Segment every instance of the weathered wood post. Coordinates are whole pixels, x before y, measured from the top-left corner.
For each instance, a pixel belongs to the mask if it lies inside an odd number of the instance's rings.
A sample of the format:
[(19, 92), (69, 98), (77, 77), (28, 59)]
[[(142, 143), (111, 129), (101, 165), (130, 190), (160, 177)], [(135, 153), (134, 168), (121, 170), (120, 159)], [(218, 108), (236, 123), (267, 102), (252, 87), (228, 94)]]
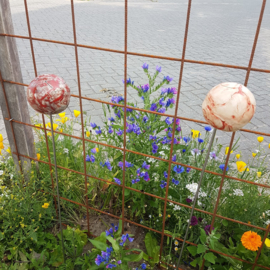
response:
[[(26, 155), (31, 157), (35, 157), (34, 140), (33, 132), (31, 127), (13, 122), (5, 119), (6, 118), (21, 121), (26, 123), (30, 123), (30, 118), (24, 86), (17, 85), (8, 83), (4, 83), (1, 79), (18, 82), (23, 82), (17, 47), (15, 38), (3, 36), (0, 36), (0, 103), (8, 139), (12, 152), (18, 151), (21, 154)], [(8, 0), (0, 0), (0, 33), (9, 34), (14, 34), (11, 14), (10, 5)], [(28, 171), (31, 165), (31, 160), (21, 157), (20, 156), (21, 166), (24, 172)], [(18, 160), (19, 156), (13, 154), (13, 157), (19, 171), (19, 164)], [(7, 107), (6, 100), (7, 99), (8, 106)], [(27, 163), (23, 162), (27, 160)]]

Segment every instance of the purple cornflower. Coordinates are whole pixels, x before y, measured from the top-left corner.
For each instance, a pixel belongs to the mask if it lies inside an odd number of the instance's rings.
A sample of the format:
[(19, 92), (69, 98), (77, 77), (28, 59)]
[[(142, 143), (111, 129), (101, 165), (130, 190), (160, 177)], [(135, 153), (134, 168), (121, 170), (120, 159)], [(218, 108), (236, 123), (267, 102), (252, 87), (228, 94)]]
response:
[(156, 103), (152, 103), (154, 104), (151, 104), (150, 111), (156, 111), (157, 107)]
[(146, 123), (147, 122), (149, 118), (146, 116), (143, 117), (143, 122)]
[[(204, 228), (205, 231), (208, 236), (210, 233), (211, 225), (206, 225)], [(214, 229), (215, 228), (211, 229), (214, 230)]]
[(181, 165), (176, 165), (175, 167), (174, 165), (173, 171), (179, 174), (184, 172), (185, 171), (184, 167), (180, 166)]
[(177, 94), (177, 91), (175, 87), (171, 87), (173, 88), (168, 88), (168, 89), (167, 93), (170, 94)]
[(168, 76), (164, 76), (163, 82), (164, 81), (170, 82), (174, 79), (173, 78)]
[(209, 126), (206, 126), (204, 129), (208, 132), (209, 132), (213, 129)]
[(200, 150), (195, 148), (196, 149), (191, 150), (191, 152), (193, 156), (196, 155), (197, 155), (197, 156), (201, 154), (201, 151)]
[(119, 130), (115, 133), (119, 136), (121, 136), (122, 135), (124, 131), (119, 128)]
[(142, 66), (142, 67), (144, 70), (148, 70), (149, 66), (147, 63), (144, 63)]
[(175, 154), (172, 158), (172, 161), (176, 162), (177, 156)]
[(218, 159), (215, 152), (213, 151), (214, 152), (210, 152), (210, 159), (218, 160)]
[(114, 178), (114, 181), (119, 185), (121, 185), (121, 181), (117, 178)]
[(148, 164), (144, 161), (142, 165), (142, 168), (148, 170), (150, 169), (150, 165), (146, 165)]
[(94, 123), (90, 123), (90, 124), (92, 128), (96, 128), (98, 126)]
[(186, 198), (186, 202), (188, 203), (192, 203), (192, 199), (188, 198)]
[(166, 187), (167, 186), (167, 182), (166, 182), (162, 180), (160, 186), (162, 189)]
[(88, 162), (90, 162), (90, 156), (88, 155), (86, 155), (86, 159), (84, 159)]
[(180, 183), (177, 179), (176, 181), (173, 177), (172, 182), (173, 184), (178, 185)]
[(165, 121), (167, 125), (171, 125), (173, 121), (170, 121), (170, 118), (168, 116), (165, 120)]
[(113, 133), (113, 129), (112, 126), (109, 126), (108, 131), (109, 134)]
[(194, 226), (198, 224), (198, 220), (197, 220), (196, 216), (192, 216), (190, 224), (192, 226)]
[[(222, 164), (218, 167), (223, 171), (224, 171), (225, 165), (226, 164)], [(227, 165), (226, 171), (230, 170), (229, 169), (229, 167)]]
[(156, 154), (158, 149), (158, 146), (155, 141), (154, 143), (152, 143), (153, 150), (152, 151), (153, 154)]
[(163, 107), (159, 109), (158, 112), (161, 113), (165, 113), (166, 109)]
[[(134, 81), (131, 81), (130, 77), (129, 80), (128, 78), (126, 82), (127, 82), (127, 85), (133, 85), (134, 83)], [(125, 83), (125, 82), (126, 81), (122, 80), (123, 83)]]
[(156, 66), (156, 70), (157, 72), (161, 72), (161, 66)]

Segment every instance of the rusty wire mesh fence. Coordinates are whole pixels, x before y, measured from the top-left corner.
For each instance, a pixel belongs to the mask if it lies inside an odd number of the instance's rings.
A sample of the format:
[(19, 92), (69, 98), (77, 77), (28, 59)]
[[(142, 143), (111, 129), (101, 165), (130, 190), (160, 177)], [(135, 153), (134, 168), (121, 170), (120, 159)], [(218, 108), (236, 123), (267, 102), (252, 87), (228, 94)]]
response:
[[(80, 106), (80, 111), (83, 111), (83, 101), (87, 101), (116, 106), (124, 108), (124, 127), (126, 127), (126, 108), (151, 114), (158, 114), (163, 116), (172, 117), (174, 121), (172, 135), (172, 142), (175, 136), (176, 119), (203, 124), (207, 124), (206, 122), (190, 118), (182, 117), (178, 113), (178, 108), (181, 91), (181, 86), (185, 63), (190, 63), (200, 65), (205, 65), (230, 69), (236, 69), (245, 71), (246, 73), (242, 83), (247, 87), (249, 79), (250, 72), (270, 73), (269, 69), (252, 68), (252, 64), (266, 4), (266, 0), (262, 1), (261, 9), (248, 66), (241, 66), (185, 59), (185, 55), (188, 37), (192, 0), (188, 0), (186, 21), (182, 51), (182, 58), (176, 58), (145, 54), (128, 51), (128, 0), (125, 0), (124, 19), (125, 19), (124, 40), (124, 50), (118, 50), (91, 46), (82, 44), (78, 44), (77, 39), (75, 18), (74, 1), (70, 0), (73, 31), (73, 40), (69, 42), (32, 37), (31, 27), (28, 10), (27, 0), (24, 0), (26, 18), (29, 36), (23, 36), (6, 33), (0, 33), (0, 36), (12, 38), (29, 40), (35, 74), (37, 78), (38, 72), (36, 62), (33, 42), (36, 41), (59, 44), (74, 47), (76, 64), (78, 87), (78, 95), (72, 94), (72, 98), (78, 99)], [(170, 173), (172, 165), (179, 165), (199, 171), (203, 169), (178, 162), (172, 161), (173, 151), (173, 144), (171, 144), (170, 151), (170, 155), (168, 160), (134, 151), (126, 148), (126, 128), (124, 128), (124, 139), (123, 146), (119, 147), (91, 140), (85, 136), (84, 116), (82, 112), (80, 119), (82, 128), (80, 137), (55, 131), (55, 133), (61, 134), (82, 141), (84, 156), (84, 172), (76, 171), (60, 166), (57, 168), (72, 172), (83, 176), (85, 180), (85, 187), (86, 205), (82, 204), (63, 197), (60, 198), (80, 206), (86, 208), (87, 214), (88, 233), (90, 234), (89, 217), (89, 209), (112, 217), (122, 221), (123, 225), (127, 222), (143, 228), (149, 230), (153, 231), (161, 235), (160, 254), (162, 251), (165, 237), (173, 237), (165, 232), (166, 207), (169, 202), (191, 210), (191, 206), (170, 200), (168, 196)], [(168, 164), (168, 173), (166, 191), (165, 197), (162, 197), (126, 186), (125, 181), (125, 170), (123, 170), (123, 177), (121, 186), (122, 192), (122, 205), (121, 216), (117, 216), (88, 205), (88, 190), (87, 179), (91, 178), (111, 185), (120, 186), (110, 181), (87, 173), (85, 144), (88, 142), (94, 143), (119, 150), (123, 153), (123, 162), (125, 165), (126, 157), (126, 153), (131, 153), (153, 159), (159, 160)], [(180, 70), (175, 112), (174, 114), (163, 114), (127, 105), (127, 60), (128, 56), (137, 56), (172, 61), (179, 63)], [(124, 105), (117, 104), (88, 97), (82, 95), (81, 87), (78, 48), (104, 51), (122, 55), (124, 56)], [(130, 220), (125, 217), (125, 190), (129, 190), (147, 196), (155, 198), (164, 202), (164, 206), (162, 216), (162, 230), (160, 231)], [(213, 228), (216, 218), (244, 225), (250, 228), (255, 228), (264, 232), (264, 236), (260, 247), (254, 262), (250, 262), (215, 250), (211, 251), (252, 265), (252, 270), (259, 266), (263, 269), (270, 269), (270, 267), (257, 264), (264, 243), (270, 231), (270, 226), (264, 228), (227, 217), (219, 215), (217, 211), (223, 186), (225, 180), (236, 181), (265, 188), (270, 188), (267, 184), (258, 183), (234, 177), (226, 174), (226, 168), (229, 162), (231, 149), (233, 145), (235, 137), (235, 131), (231, 136), (228, 153), (223, 173), (206, 170), (206, 173), (215, 175), (221, 178), (220, 185), (213, 213), (195, 207), (195, 211), (206, 214), (212, 217), (211, 228)], [(45, 128), (45, 119), (42, 114), (43, 127), (38, 128), (44, 131), (47, 148), (48, 162), (29, 157), (23, 153), (19, 153), (17, 149), (13, 154), (17, 155), (18, 160), (23, 157), (48, 165), (51, 172), (54, 165), (51, 161), (48, 139), (48, 133), (50, 130)], [(0, 77), (3, 90), (6, 84), (16, 84), (28, 87), (28, 85), (21, 82), (8, 81), (4, 78)], [(241, 129), (241, 132), (251, 133), (270, 137), (269, 133), (245, 129)], [(19, 121), (9, 118), (10, 124), (15, 123), (35, 128), (37, 126)], [(52, 187), (54, 190), (54, 179), (51, 173), (51, 179)], [(180, 242), (184, 240), (178, 237), (176, 238)], [(197, 245), (190, 242), (186, 242), (190, 245)], [(8, 107), (8, 100), (6, 99), (6, 104)], [(205, 269), (203, 265), (200, 269)], [(14, 135), (15, 147), (16, 141)]]

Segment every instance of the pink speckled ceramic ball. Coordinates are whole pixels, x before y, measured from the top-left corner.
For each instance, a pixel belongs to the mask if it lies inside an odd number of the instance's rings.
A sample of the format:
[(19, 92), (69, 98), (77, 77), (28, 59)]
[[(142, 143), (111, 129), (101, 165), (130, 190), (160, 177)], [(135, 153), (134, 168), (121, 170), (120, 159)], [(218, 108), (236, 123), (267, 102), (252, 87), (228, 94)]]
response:
[(252, 118), (255, 112), (256, 106), (256, 102), (254, 97), (252, 93), (244, 86), (240, 84), (232, 82), (228, 82), (226, 83), (222, 83), (216, 86), (209, 91), (202, 105), (203, 114), (206, 120), (209, 124), (215, 128), (225, 131), (230, 132), (236, 131), (244, 127)]
[(70, 100), (70, 90), (68, 86), (62, 78), (53, 74), (43, 74), (34, 79), (29, 85), (27, 89), (27, 98), (29, 103), (33, 109), (41, 113), (46, 114), (55, 114), (59, 113), (63, 111), (68, 107)]

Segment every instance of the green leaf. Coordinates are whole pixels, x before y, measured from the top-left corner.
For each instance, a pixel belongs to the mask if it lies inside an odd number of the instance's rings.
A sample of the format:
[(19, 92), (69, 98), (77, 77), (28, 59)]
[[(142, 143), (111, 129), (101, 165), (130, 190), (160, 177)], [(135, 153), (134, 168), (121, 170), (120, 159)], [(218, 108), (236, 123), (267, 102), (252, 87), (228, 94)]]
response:
[(129, 196), (130, 194), (130, 190), (129, 189), (125, 189), (125, 193), (124, 191), (125, 196)]
[(198, 265), (199, 258), (197, 258), (191, 262), (190, 265), (196, 267), (197, 263)]
[(192, 255), (195, 256), (197, 253), (197, 247), (195, 246), (191, 246), (187, 247), (187, 248)]
[(34, 241), (37, 242), (37, 233), (34, 231), (33, 231), (29, 233), (29, 237), (32, 238), (33, 238)]
[(114, 250), (114, 251), (118, 252), (116, 251), (119, 251), (119, 246), (116, 241), (117, 240), (114, 240), (111, 236), (107, 236), (107, 240), (111, 243)]
[(212, 263), (213, 264), (215, 264), (215, 259), (217, 258), (211, 251), (210, 253), (206, 253), (204, 256), (204, 259)]
[(160, 247), (161, 246), (156, 246), (153, 251), (153, 256), (152, 260), (154, 263), (158, 263), (159, 261)]
[(207, 249), (204, 245), (200, 244), (198, 244), (197, 249), (197, 254), (204, 253)]
[(149, 261), (149, 256), (145, 253), (143, 253), (143, 259), (147, 261)]
[(222, 223), (224, 226), (228, 226), (228, 221), (224, 219), (222, 222)]
[(123, 258), (123, 261), (132, 262), (137, 262), (141, 260), (142, 260), (143, 256), (143, 251), (139, 254), (132, 254), (128, 255)]
[(90, 239), (88, 240), (97, 248), (102, 251), (105, 251), (108, 246), (102, 242)]
[(204, 244), (206, 243), (206, 237), (207, 239), (206, 233), (204, 229), (200, 228), (201, 231), (200, 238), (201, 243)]
[(106, 237), (106, 233), (104, 232), (103, 232), (99, 235), (101, 236), (96, 237), (95, 240), (96, 241), (102, 242), (102, 243), (106, 244), (106, 239), (107, 241)]
[(27, 262), (28, 260), (25, 254), (24, 254), (20, 251), (19, 250), (20, 257), (22, 261)]
[(157, 245), (158, 247), (157, 240), (154, 238), (153, 238), (150, 232), (148, 232), (145, 237), (145, 244), (147, 252), (147, 254), (151, 257), (155, 256), (154, 255), (154, 249)]

